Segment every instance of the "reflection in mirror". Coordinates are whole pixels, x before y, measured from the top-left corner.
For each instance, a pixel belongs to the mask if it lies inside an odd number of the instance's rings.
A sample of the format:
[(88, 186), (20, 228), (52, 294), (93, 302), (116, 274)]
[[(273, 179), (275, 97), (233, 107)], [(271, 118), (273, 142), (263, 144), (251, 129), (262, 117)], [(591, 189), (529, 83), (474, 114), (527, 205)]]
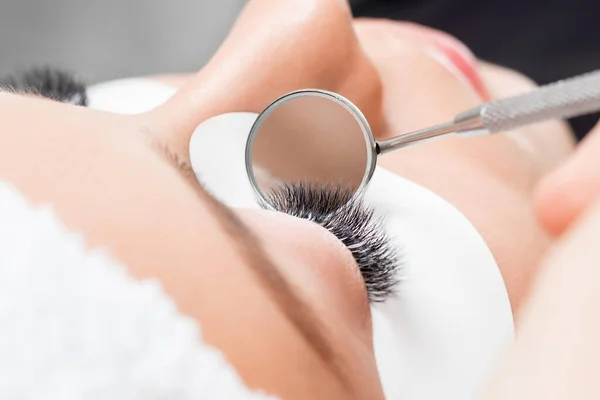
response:
[(353, 193), (359, 189), (369, 168), (371, 146), (359, 120), (338, 98), (315, 92), (285, 98), (273, 104), (262, 114), (253, 130), (250, 146), (251, 173), (254, 177), (254, 183), (264, 199), (269, 197), (268, 193), (275, 187), (294, 184), (340, 187)]

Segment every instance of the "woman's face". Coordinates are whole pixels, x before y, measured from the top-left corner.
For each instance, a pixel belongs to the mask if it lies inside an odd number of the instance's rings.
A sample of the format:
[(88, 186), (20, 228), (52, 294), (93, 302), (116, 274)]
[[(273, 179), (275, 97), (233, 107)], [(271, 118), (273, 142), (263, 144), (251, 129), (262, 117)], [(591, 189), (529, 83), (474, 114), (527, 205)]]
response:
[[(206, 68), (190, 79), (181, 79), (181, 90), (168, 102), (151, 113), (137, 116), (120, 116), (16, 94), (0, 94), (0, 177), (12, 183), (35, 203), (50, 203), (68, 227), (84, 234), (90, 246), (107, 247), (137, 278), (157, 277), (182, 311), (201, 322), (206, 341), (223, 351), (248, 385), (285, 398), (383, 398), (373, 354), (368, 295), (363, 278), (349, 250), (329, 232), (313, 223), (275, 212), (231, 210), (214, 200), (197, 182), (188, 164), (187, 147), (192, 130), (208, 117), (231, 111), (259, 111), (273, 99), (292, 90), (313, 86), (335, 91), (351, 99), (366, 113), (379, 140), (453, 118), (454, 114), (487, 99), (526, 89), (532, 84), (511, 72), (490, 66), (477, 66), (481, 82), (465, 67), (461, 73), (440, 48), (441, 44), (460, 50), (451, 40), (411, 26), (372, 21), (352, 22), (345, 0), (297, 0), (282, 2), (255, 0), (248, 5), (227, 41)], [(500, 265), (515, 311), (525, 293), (534, 265), (549, 243), (529, 211), (529, 194), (539, 177), (564, 157), (572, 143), (564, 125), (549, 122), (508, 135), (467, 140), (447, 139), (385, 156), (380, 162), (387, 168), (429, 188), (454, 204), (480, 231)]]

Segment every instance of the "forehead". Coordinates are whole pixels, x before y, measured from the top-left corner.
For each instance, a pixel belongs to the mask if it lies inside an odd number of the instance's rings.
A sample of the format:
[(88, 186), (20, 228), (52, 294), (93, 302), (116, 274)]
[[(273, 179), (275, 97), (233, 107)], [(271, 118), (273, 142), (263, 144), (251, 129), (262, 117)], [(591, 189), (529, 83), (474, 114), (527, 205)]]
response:
[[(214, 233), (219, 231), (212, 215), (183, 177), (155, 152), (135, 118), (112, 115), (40, 99), (4, 94), (0, 99), (0, 113), (4, 116), (0, 121), (0, 178), (10, 181), (35, 203), (51, 203), (65, 223), (75, 231), (82, 232), (90, 243), (116, 249), (123, 260), (134, 264), (154, 252), (154, 257), (168, 263), (179, 258), (207, 256), (198, 254), (178, 255), (156, 245), (163, 242), (165, 232), (169, 232), (173, 239), (173, 247), (183, 247), (192, 242), (196, 244), (207, 239), (200, 235), (199, 225)], [(197, 245), (188, 248), (198, 249)]]
[[(255, 279), (238, 253), (231, 238), (223, 229), (209, 203), (162, 157), (156, 152), (135, 118), (112, 115), (40, 99), (7, 95), (0, 102), (0, 113), (7, 115), (0, 123), (0, 179), (8, 181), (34, 203), (51, 205), (65, 225), (73, 231), (82, 234), (89, 247), (106, 249), (126, 266), (131, 274), (139, 278), (157, 278), (182, 312), (205, 322), (207, 331), (222, 329), (224, 323), (234, 323), (205, 310), (215, 308), (214, 304), (227, 304), (236, 300), (232, 293), (246, 293), (246, 306), (251, 309), (254, 303), (268, 301), (260, 288), (250, 284)], [(255, 297), (247, 297), (250, 290)], [(219, 321), (210, 321), (214, 315)]]
[[(3, 129), (3, 141), (14, 135), (7, 134), (7, 129), (17, 129), (28, 137), (32, 135), (37, 135), (44, 131), (45, 136), (58, 137), (66, 137), (73, 131), (79, 129), (88, 129), (93, 132), (103, 129), (111, 123), (114, 131), (116, 119), (107, 114), (100, 113), (81, 107), (72, 106), (54, 101), (32, 94), (19, 94), (0, 91), (0, 109), (2, 117), (0, 123)], [(95, 125), (99, 127), (95, 129), (89, 128)], [(17, 137), (14, 145), (18, 145)]]
[[(32, 193), (43, 192), (55, 187), (70, 194), (74, 191), (94, 193), (100, 190), (108, 177), (125, 165), (129, 163), (123, 153), (144, 157), (140, 147), (141, 141), (136, 136), (135, 125), (126, 121), (79, 107), (70, 106), (32, 96), (23, 96), (10, 94), (0, 97), (0, 112), (4, 116), (0, 121), (0, 172), (4, 178), (16, 180), (15, 184), (20, 185)], [(93, 185), (90, 179), (102, 180)], [(89, 179), (77, 180), (87, 174)], [(113, 179), (116, 185), (120, 179)], [(109, 190), (106, 195), (114, 194)]]

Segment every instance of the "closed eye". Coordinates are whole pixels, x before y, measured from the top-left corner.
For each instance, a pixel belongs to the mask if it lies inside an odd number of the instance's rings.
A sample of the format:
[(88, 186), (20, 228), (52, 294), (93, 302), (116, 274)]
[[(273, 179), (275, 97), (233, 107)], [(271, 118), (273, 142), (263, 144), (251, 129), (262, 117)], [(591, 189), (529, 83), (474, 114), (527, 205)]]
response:
[(351, 252), (358, 265), (365, 283), (370, 302), (382, 302), (395, 294), (399, 283), (398, 272), (402, 267), (402, 255), (398, 249), (393, 246), (390, 238), (386, 233), (384, 220), (376, 217), (373, 210), (367, 206), (359, 199), (352, 199), (352, 192), (337, 186), (326, 186), (303, 183), (290, 183), (274, 187), (267, 195), (269, 203), (275, 210), (312, 221), (326, 228), (340, 240)]

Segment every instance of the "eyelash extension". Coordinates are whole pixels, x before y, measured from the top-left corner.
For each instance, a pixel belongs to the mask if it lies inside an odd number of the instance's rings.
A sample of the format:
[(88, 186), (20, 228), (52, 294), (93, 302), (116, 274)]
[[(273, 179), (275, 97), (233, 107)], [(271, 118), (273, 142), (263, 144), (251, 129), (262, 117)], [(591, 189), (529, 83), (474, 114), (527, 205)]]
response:
[(75, 78), (73, 74), (59, 69), (48, 67), (34, 68), (14, 76), (10, 76), (4, 79), (0, 80), (0, 89), (18, 93), (28, 93), (65, 103), (81, 106), (87, 106), (88, 102), (86, 87), (84, 83)]
[(297, 217), (309, 220), (318, 224), (329, 230), (350, 250), (358, 265), (366, 286), (370, 302), (382, 302), (395, 294), (398, 285), (397, 272), (401, 267), (401, 257), (393, 247), (390, 238), (385, 232), (383, 220), (375, 217), (374, 210), (365, 205), (360, 199), (352, 199), (352, 192), (336, 186), (320, 186), (304, 183), (293, 183), (274, 187), (267, 195), (270, 205), (276, 210)]

